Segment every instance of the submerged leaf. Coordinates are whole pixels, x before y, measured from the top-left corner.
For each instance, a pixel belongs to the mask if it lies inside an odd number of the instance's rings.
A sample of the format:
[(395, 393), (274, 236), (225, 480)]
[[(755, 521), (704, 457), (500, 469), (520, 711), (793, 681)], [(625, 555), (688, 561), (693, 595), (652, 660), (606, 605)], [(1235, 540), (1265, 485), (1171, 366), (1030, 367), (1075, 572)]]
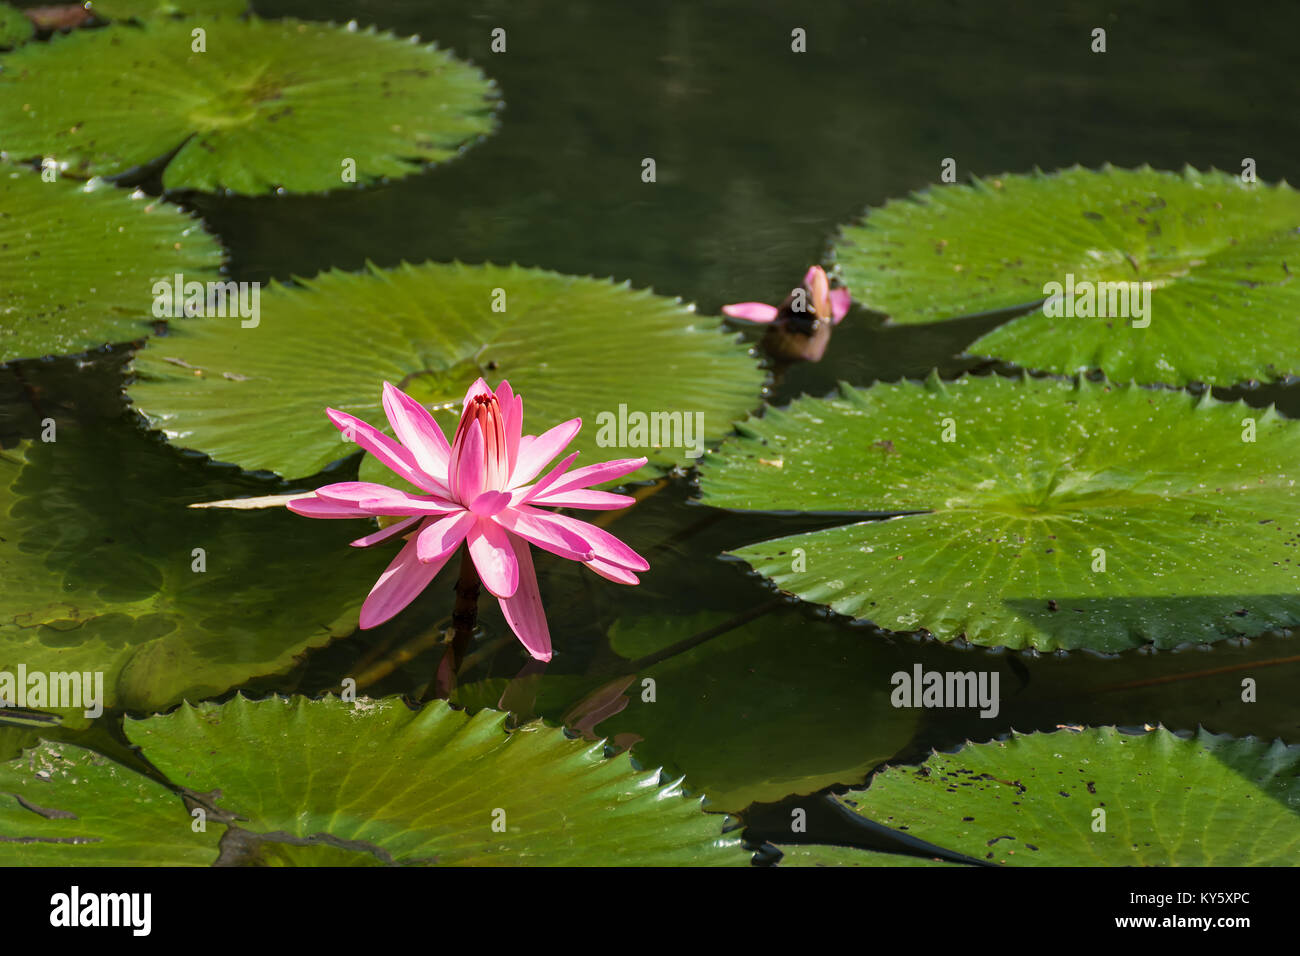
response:
[[(630, 752), (646, 766), (661, 766), (685, 775), (689, 786), (709, 797), (709, 808), (737, 812), (756, 802), (774, 802), (792, 794), (807, 795), (834, 784), (856, 784), (907, 744), (918, 722), (917, 710), (891, 707), (889, 674), (911, 665), (909, 652), (823, 622), (810, 622), (797, 612), (785, 608), (710, 640), (700, 646), (639, 670), (628, 692), (626, 708), (596, 724), (594, 732), (617, 740), (626, 734), (641, 739)], [(669, 615), (620, 621), (611, 632), (612, 648), (630, 659), (660, 650), (722, 622), (725, 615), (710, 613), (688, 617)], [(665, 701), (645, 692), (647, 685), (662, 689)]]
[[(222, 692), (251, 678), (286, 670), (306, 651), (353, 631), (366, 588), (392, 556), (345, 547), (357, 530), (340, 522), (305, 522), (290, 513), (188, 509), (186, 503), (207, 494), (233, 494), (240, 486), (195, 468), (178, 469), (176, 459), (128, 429), (103, 426), (81, 430), (61, 425), (55, 440), (0, 453), (0, 657), (0, 671), (84, 674), (102, 682), (102, 706), (149, 710)], [(60, 705), (50, 698), (32, 708), (57, 712), (71, 726), (83, 726), (94, 706)], [(310, 586), (304, 586), (302, 567), (311, 567)]]

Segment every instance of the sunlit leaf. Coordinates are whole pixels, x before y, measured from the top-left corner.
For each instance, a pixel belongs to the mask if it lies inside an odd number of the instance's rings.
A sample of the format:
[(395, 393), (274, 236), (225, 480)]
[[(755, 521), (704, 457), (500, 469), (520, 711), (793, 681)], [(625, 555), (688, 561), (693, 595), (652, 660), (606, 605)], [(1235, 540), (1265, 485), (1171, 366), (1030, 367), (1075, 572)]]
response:
[[(1300, 425), (1274, 412), (1166, 390), (1051, 380), (968, 377), (952, 382), (881, 384), (867, 390), (846, 387), (838, 399), (802, 399), (742, 425), (743, 434), (703, 463), (702, 500), (720, 508), (840, 513), (846, 524), (737, 548), (735, 553), (786, 592), (896, 631), (925, 629), (944, 641), (963, 636), (975, 644), (1114, 651), (1149, 643), (1164, 647), (1246, 634), (1300, 621), (1300, 495), (1293, 465), (1300, 457)], [(849, 521), (872, 512), (896, 515), (885, 520)]]
[(221, 808), (239, 813), (243, 829), (302, 838), (324, 836), (367, 851), (384, 861), (410, 865), (749, 865), (738, 838), (721, 834), (722, 818), (705, 813), (674, 786), (656, 783), (656, 775), (635, 771), (625, 756), (605, 759), (600, 745), (568, 739), (560, 730), (533, 723), (506, 733), (503, 712), (483, 711), (472, 718), (437, 701), (417, 713), (396, 700), (346, 702), (273, 698), (256, 703), (239, 697), (224, 705), (184, 706), (170, 715), (126, 723), (128, 735), (161, 771), (193, 791), (219, 791)]
[(494, 89), (479, 70), (432, 46), (402, 41), (392, 35), (319, 23), (205, 18), (195, 37), (196, 21), (151, 20), (148, 24), (79, 31), (20, 49), (6, 58), (0, 77), (0, 126), (6, 130), (3, 148), (12, 159), (54, 156), (74, 175), (117, 175), (169, 157), (161, 180), (167, 189), (227, 190), (248, 195), (276, 191), (322, 191), (414, 173), (425, 163), (446, 161), (493, 128)]
[[(758, 401), (763, 375), (744, 346), (722, 334), (717, 320), (701, 318), (680, 302), (610, 282), (515, 267), (426, 264), (362, 273), (327, 272), (296, 287), (273, 286), (261, 295), (259, 324), (245, 329), (239, 319), (190, 319), (173, 323), (175, 333), (138, 354), (130, 396), (144, 415), (172, 441), (250, 469), (267, 469), (291, 478), (308, 475), (356, 450), (326, 419), (325, 407), (338, 408), (386, 429), (380, 386), (387, 379), (435, 410), (445, 433), (453, 434), (466, 388), (481, 375), (495, 384), (506, 378), (525, 401), (525, 430), (531, 435), (576, 416), (585, 424), (570, 449), (583, 452), (578, 464), (644, 455), (661, 466), (690, 462), (705, 438), (718, 439)], [(675, 427), (661, 429), (661, 448), (620, 441), (616, 427), (602, 432), (598, 418), (603, 413), (616, 420), (622, 404), (630, 414), (674, 413)], [(390, 482), (392, 473), (363, 465), (362, 477)]]
[[(1182, 175), (1148, 169), (1075, 168), (1051, 174), (1013, 175), (975, 180), (971, 186), (938, 186), (869, 211), (863, 223), (845, 228), (835, 251), (839, 268), (857, 300), (905, 325), (1005, 309), (1033, 308), (971, 344), (968, 351), (1059, 374), (1099, 368), (1115, 381), (1230, 384), (1250, 379), (1271, 380), (1300, 372), (1300, 283), (1293, 281), (1300, 254), (1300, 196), (1288, 186), (1243, 182), (1240, 175), (1187, 169)], [(1088, 283), (1123, 283), (1126, 297), (1132, 283), (1151, 283), (1148, 315), (1139, 318), (1130, 298), (1127, 310), (1113, 310), (1106, 290), (1106, 314), (1069, 311), (1054, 318), (1041, 307), (1048, 282), (1066, 284), (1070, 275), (1074, 307), (1079, 309)]]
[(161, 784), (82, 747), (59, 743), (43, 743), (0, 765), (0, 866), (205, 866), (216, 862), (222, 827), (213, 825), (197, 830), (181, 798)]
[(0, 172), (0, 361), (84, 351), (104, 344), (142, 339), (154, 329), (154, 282), (181, 273), (198, 282), (214, 279), (221, 259), (220, 245), (199, 224), (174, 205), (139, 195), (131, 196), (102, 182), (78, 184), (63, 180), (48, 182), (27, 169)]
[(1086, 730), (1012, 736), (1008, 741), (966, 746), (955, 754), (934, 753), (919, 767), (893, 767), (876, 775), (868, 788), (839, 798), (846, 809), (944, 848), (1001, 865), (1098, 866), (1294, 866), (1300, 855), (1300, 748), (1201, 732), (1186, 740), (1161, 728), (1134, 736), (1104, 727)]

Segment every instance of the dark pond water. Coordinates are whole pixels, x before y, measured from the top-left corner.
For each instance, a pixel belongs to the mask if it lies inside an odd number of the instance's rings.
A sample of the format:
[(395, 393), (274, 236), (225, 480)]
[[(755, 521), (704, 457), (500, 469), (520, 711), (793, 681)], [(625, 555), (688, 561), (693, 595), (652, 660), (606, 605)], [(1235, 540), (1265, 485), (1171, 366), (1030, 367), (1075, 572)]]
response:
[[(1247, 16), (1234, 4), (1198, 8), (1195, 21), (1181, 2), (1089, 4), (885, 2), (810, 5), (706, 0), (677, 3), (259, 0), (258, 14), (368, 23), (432, 39), (483, 66), (499, 85), (506, 105), (498, 132), (458, 162), (388, 185), (318, 197), (193, 197), (190, 203), (228, 247), (233, 279), (261, 280), (425, 259), (508, 262), (620, 279), (694, 302), (707, 314), (734, 300), (779, 300), (808, 265), (822, 260), (836, 229), (868, 207), (937, 181), (942, 158), (954, 157), (961, 177), (1077, 164), (1238, 169), (1253, 156), (1262, 179), (1300, 181), (1300, 134), (1295, 121), (1294, 45), (1300, 8)], [(616, 531), (653, 561), (641, 587), (627, 590), (555, 563), (539, 563), (559, 653), (543, 677), (514, 680), (528, 661), (491, 605), (465, 675), (466, 699), (560, 719), (610, 666), (609, 629), (644, 616), (678, 640), (767, 606), (761, 618), (659, 664), (655, 716), (632, 706), (613, 727), (645, 736), (651, 758), (699, 779), (780, 792), (783, 779), (861, 781), (874, 760), (919, 760), (929, 748), (1067, 724), (1153, 724), (1300, 740), (1300, 714), (1290, 702), (1300, 676), (1300, 648), (1288, 634), (1161, 653), (1037, 656), (958, 648), (847, 624), (802, 606), (771, 604), (772, 592), (719, 552), (775, 534), (816, 527), (815, 520), (726, 515), (686, 503), (694, 493), (687, 477), (619, 519)], [(119, 396), (125, 349), (89, 358), (31, 362), (0, 370), (0, 438), (34, 437), (45, 414), (106, 430), (130, 450), (103, 467), (155, 475), (165, 461), (188, 490), (198, 474), (265, 494), (266, 484), (190, 458), (141, 433)], [(993, 320), (895, 328), (857, 310), (836, 334), (826, 361), (793, 369), (773, 390), (772, 401), (828, 393), (840, 379), (857, 384), (973, 368), (959, 353)], [(416, 693), (437, 663), (426, 636), (450, 605), (437, 590), (392, 624), (336, 642), (287, 675), (256, 681), (251, 690), (320, 693), (351, 673), (371, 695)], [(997, 668), (1005, 698), (997, 719), (936, 710), (903, 727), (880, 696), (890, 673), (920, 661), (928, 669)], [(808, 838), (887, 846), (886, 838), (823, 809), (811, 815)], [(806, 796), (757, 807), (745, 816), (755, 840), (784, 833), (791, 805), (817, 806)], [(1300, 389), (1272, 387), (1242, 393), (1300, 416)], [(1260, 703), (1235, 707), (1243, 667), (1260, 680)], [(1107, 28), (1109, 53), (1093, 55), (1086, 40), (1095, 25)], [(809, 53), (789, 55), (790, 27), (807, 29)], [(507, 28), (509, 53), (489, 53), (489, 31)], [(640, 182), (641, 158), (656, 158), (658, 182)], [(173, 507), (171, 490), (162, 488), (158, 507)]]

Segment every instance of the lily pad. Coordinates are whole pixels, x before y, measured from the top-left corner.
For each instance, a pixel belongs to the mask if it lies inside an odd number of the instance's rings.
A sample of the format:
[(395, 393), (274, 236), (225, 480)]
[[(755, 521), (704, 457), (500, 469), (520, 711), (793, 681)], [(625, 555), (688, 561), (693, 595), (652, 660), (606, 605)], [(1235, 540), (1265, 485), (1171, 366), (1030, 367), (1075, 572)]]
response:
[(222, 826), (210, 825), (198, 833), (181, 798), (161, 784), (93, 752), (70, 744), (42, 742), (18, 757), (0, 764), (0, 862), (7, 866), (206, 866), (216, 862)]
[(202, 22), (159, 20), (147, 24), (80, 31), (19, 50), (6, 58), (0, 77), (0, 126), (6, 130), (4, 149), (15, 160), (54, 156), (73, 174), (110, 176), (167, 159), (161, 180), (167, 189), (223, 190), (250, 195), (275, 191), (322, 191), (414, 173), (425, 163), (444, 162), (493, 129), (494, 88), (480, 71), (431, 45), (404, 42), (389, 34), (303, 21), (214, 18)]
[(733, 552), (786, 592), (895, 631), (927, 630), (937, 638), (1016, 648), (1120, 650), (1149, 643), (1162, 647), (1248, 634), (1300, 622), (1300, 494), (1293, 466), (1300, 457), (1300, 424), (1268, 410), (1165, 390), (1097, 383), (991, 377), (879, 385), (866, 390), (844, 386), (838, 399), (804, 399), (740, 426), (742, 435), (705, 460), (700, 485), (703, 502), (726, 509), (894, 515), (749, 545)]
[[(79, 428), (60, 424), (54, 443), (34, 442), (0, 454), (0, 669), (11, 674), (88, 673), (102, 681), (102, 706), (149, 710), (220, 693), (253, 677), (288, 670), (304, 652), (354, 630), (362, 597), (392, 556), (346, 548), (356, 530), (334, 522), (302, 522), (290, 514), (187, 509), (186, 503), (209, 496), (247, 493), (247, 485), (216, 477), (197, 463), (180, 469), (174, 456), (125, 427)], [(69, 707), (47, 695), (39, 704), (29, 696), (27, 707), (61, 714), (68, 726), (82, 726), (95, 716), (84, 691)], [(311, 567), (310, 586), (304, 586), (304, 567)]]
[[(1292, 276), (1300, 256), (1300, 194), (1285, 184), (1244, 183), (1240, 176), (1187, 169), (1181, 175), (1147, 168), (1124, 170), (1107, 166), (1097, 172), (1078, 167), (1051, 174), (1013, 175), (975, 180), (970, 186), (939, 186), (869, 211), (863, 224), (846, 227), (835, 249), (840, 271), (857, 300), (905, 325), (1007, 309), (1032, 309), (977, 340), (968, 351), (1059, 374), (1100, 368), (1114, 381), (1221, 384), (1278, 379), (1300, 372), (1300, 285)], [(1089, 284), (1124, 283), (1123, 295), (1132, 295), (1131, 283), (1151, 283), (1147, 316), (1114, 315), (1110, 290), (1105, 294), (1107, 316), (1080, 312)], [(1075, 295), (1060, 304), (1074, 309), (1055, 316), (1048, 283), (1068, 283)]]
[(83, 184), (62, 180), (47, 182), (33, 171), (11, 170), (0, 175), (0, 362), (52, 354), (81, 352), (101, 345), (141, 339), (153, 330), (153, 283), (180, 273), (198, 282), (215, 278), (221, 261), (221, 247), (199, 222), (171, 204), (139, 195), (129, 195), (97, 179)]
[(843, 846), (821, 845), (779, 846), (782, 856), (777, 865), (803, 867), (947, 867), (963, 865), (942, 860), (897, 853), (890, 853)]
[(273, 867), (374, 867), (390, 865), (373, 854), (360, 849), (344, 848), (321, 843), (300, 844), (259, 839), (253, 848), (251, 856), (241, 861), (241, 865)]
[(34, 34), (34, 25), (22, 11), (7, 4), (1, 4), (0, 9), (0, 48), (13, 48), (27, 42)]
[(934, 753), (919, 767), (894, 767), (876, 774), (869, 788), (839, 798), (846, 809), (950, 850), (1002, 865), (1084, 866), (1295, 866), (1300, 853), (1300, 748), (1198, 732), (1194, 738), (1183, 739), (1162, 728), (1134, 736), (1103, 726), (1081, 732), (1065, 730), (1049, 734), (1013, 735), (1008, 741), (967, 745), (955, 754)]
[[(703, 421), (703, 438), (719, 438), (758, 401), (764, 375), (744, 345), (722, 334), (717, 320), (702, 318), (680, 302), (611, 282), (522, 268), (454, 263), (413, 265), (361, 273), (327, 272), (296, 287), (273, 286), (262, 293), (259, 325), (243, 329), (235, 319), (196, 318), (173, 323), (174, 334), (137, 354), (129, 394), (139, 410), (173, 442), (204, 451), (219, 460), (290, 476), (308, 475), (357, 450), (326, 420), (325, 407), (339, 408), (387, 430), (381, 403), (381, 383), (389, 380), (432, 409), (447, 435), (453, 434), (466, 388), (478, 377), (508, 381), (525, 402), (525, 432), (536, 433), (578, 415), (585, 425), (569, 449), (583, 452), (579, 463), (644, 455), (661, 467), (689, 463), (685, 427)], [(675, 413), (678, 431), (666, 428), (668, 446), (681, 436), (679, 447), (646, 447), (597, 426), (602, 412), (616, 425), (621, 405), (632, 414)], [(390, 481), (386, 470), (371, 474), (363, 464), (362, 477)]]
[(674, 784), (658, 784), (658, 775), (635, 771), (626, 756), (605, 759), (601, 745), (568, 739), (562, 731), (535, 723), (504, 732), (505, 713), (485, 711), (471, 717), (437, 701), (417, 713), (394, 699), (354, 702), (273, 698), (254, 703), (238, 696), (226, 705), (184, 706), (170, 715), (127, 722), (127, 734), (171, 780), (203, 794), (219, 789), (221, 808), (239, 813), (242, 828), (299, 838), (324, 837), (372, 852), (382, 860), (409, 865), (749, 865), (739, 839), (721, 834), (722, 818), (706, 814)]

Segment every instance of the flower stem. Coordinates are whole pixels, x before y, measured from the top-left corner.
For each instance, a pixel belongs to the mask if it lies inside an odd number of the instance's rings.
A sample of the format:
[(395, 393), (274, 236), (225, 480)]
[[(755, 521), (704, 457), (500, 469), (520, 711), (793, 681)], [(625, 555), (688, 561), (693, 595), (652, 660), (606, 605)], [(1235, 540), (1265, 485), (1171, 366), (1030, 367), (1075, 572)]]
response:
[(481, 583), (467, 545), (462, 548), (459, 576), (455, 587), (456, 599), (452, 616), (454, 630), (452, 640), (443, 655), (434, 678), (425, 694), (424, 700), (435, 698), (449, 699), (456, 682), (456, 678), (476, 627), (478, 602), (481, 589)]

